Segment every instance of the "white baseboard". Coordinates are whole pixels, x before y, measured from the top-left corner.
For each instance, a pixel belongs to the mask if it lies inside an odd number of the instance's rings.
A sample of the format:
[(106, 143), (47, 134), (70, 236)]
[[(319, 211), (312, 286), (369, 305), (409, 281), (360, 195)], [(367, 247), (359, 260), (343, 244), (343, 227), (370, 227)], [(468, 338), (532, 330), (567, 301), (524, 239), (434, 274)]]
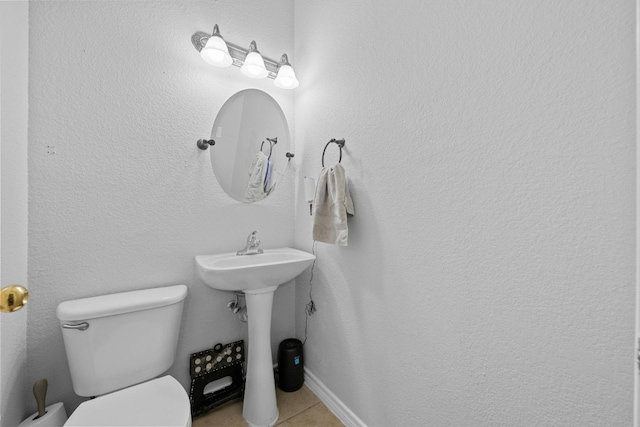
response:
[(367, 427), (365, 423), (361, 420), (333, 393), (312, 373), (305, 367), (304, 369), (305, 377), (305, 384), (340, 421), (348, 427)]

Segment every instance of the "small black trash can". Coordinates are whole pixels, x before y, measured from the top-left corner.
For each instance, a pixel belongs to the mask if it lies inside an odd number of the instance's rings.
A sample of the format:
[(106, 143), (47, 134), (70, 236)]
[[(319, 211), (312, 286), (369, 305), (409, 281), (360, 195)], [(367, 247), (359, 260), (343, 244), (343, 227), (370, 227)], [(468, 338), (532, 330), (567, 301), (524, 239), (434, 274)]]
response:
[(283, 340), (279, 345), (278, 356), (278, 368), (279, 378), (278, 385), (281, 390), (287, 392), (291, 392), (299, 390), (302, 386), (304, 382), (304, 362), (302, 341), (293, 338)]

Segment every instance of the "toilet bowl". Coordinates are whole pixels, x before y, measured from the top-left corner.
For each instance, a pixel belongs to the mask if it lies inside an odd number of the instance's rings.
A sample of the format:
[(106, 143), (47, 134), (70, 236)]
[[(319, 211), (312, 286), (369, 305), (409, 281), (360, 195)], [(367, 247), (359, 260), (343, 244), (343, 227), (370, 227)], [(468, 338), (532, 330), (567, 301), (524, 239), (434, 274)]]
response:
[(191, 420), (189, 399), (184, 389), (177, 380), (169, 375), (87, 401), (80, 405), (64, 425), (65, 427), (96, 426), (150, 426), (159, 427), (168, 426), (191, 427)]
[(64, 425), (69, 426), (155, 426), (191, 427), (190, 401), (184, 388), (176, 379), (168, 375), (158, 377), (174, 364), (184, 301), (188, 292), (185, 285), (172, 286), (120, 293), (63, 302), (58, 306), (57, 315), (61, 325), (74, 390), (78, 395), (89, 397), (98, 396), (79, 405)]

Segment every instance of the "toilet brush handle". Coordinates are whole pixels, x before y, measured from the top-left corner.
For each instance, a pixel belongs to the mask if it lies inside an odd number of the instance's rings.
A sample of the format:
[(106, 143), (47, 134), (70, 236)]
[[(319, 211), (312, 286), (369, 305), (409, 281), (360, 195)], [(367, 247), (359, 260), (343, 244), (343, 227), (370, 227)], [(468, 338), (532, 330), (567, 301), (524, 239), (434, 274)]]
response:
[(33, 393), (35, 397), (37, 405), (38, 411), (38, 418), (42, 417), (45, 413), (45, 404), (46, 396), (48, 385), (48, 381), (45, 379), (40, 379), (35, 382), (33, 388)]

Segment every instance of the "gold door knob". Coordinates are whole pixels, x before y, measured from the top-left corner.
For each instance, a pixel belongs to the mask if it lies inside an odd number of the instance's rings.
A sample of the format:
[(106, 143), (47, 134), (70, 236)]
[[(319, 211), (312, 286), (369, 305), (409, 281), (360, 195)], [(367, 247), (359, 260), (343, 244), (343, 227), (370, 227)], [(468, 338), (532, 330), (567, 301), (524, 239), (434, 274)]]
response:
[(27, 289), (25, 287), (18, 285), (10, 285), (0, 290), (0, 312), (8, 313), (16, 311), (22, 308), (27, 303), (29, 294)]

